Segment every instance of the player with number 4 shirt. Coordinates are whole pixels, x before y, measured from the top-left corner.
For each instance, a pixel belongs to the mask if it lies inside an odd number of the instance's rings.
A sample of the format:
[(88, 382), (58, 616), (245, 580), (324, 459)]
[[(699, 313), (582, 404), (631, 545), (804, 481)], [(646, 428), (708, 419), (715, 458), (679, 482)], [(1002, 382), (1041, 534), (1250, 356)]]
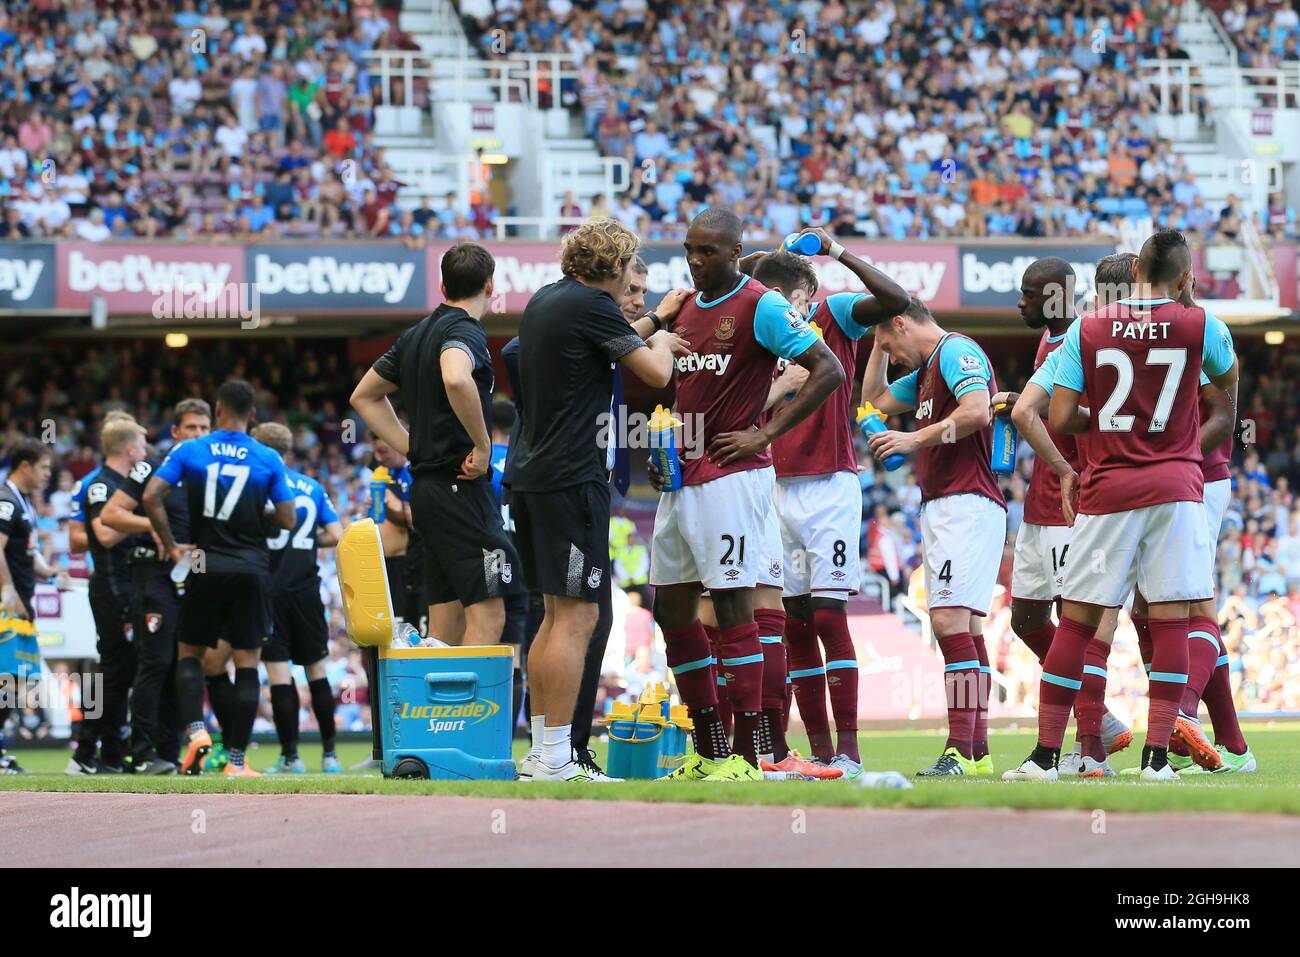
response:
[[(917, 428), (913, 433), (889, 430), (869, 438), (873, 453), (881, 462), (893, 454), (917, 454), (916, 471), (922, 494), (921, 525), (926, 596), (931, 624), (944, 658), (949, 734), (944, 751), (932, 766), (917, 773), (924, 777), (993, 774), (987, 729), (990, 670), (980, 624), (991, 603), (1006, 533), (1006, 505), (991, 468), (990, 396), (998, 390), (987, 356), (972, 339), (940, 329), (924, 303), (914, 298), (903, 314), (877, 326), (862, 388), (863, 401), (890, 415), (915, 408)], [(892, 383), (886, 383), (886, 365), (891, 362), (913, 371)]]

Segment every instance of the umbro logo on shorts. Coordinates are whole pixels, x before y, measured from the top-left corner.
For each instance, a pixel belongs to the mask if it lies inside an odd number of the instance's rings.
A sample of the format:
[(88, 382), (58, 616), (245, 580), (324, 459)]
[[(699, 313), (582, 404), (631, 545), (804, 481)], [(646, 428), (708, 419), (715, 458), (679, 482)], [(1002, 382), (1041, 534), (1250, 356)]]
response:
[(729, 580), (735, 580), (740, 577), (740, 572), (736, 569), (733, 568), (728, 570), (725, 574), (725, 577)]
[(831, 573), (832, 580), (840, 581), (845, 579), (845, 573), (839, 570), (836, 570)]

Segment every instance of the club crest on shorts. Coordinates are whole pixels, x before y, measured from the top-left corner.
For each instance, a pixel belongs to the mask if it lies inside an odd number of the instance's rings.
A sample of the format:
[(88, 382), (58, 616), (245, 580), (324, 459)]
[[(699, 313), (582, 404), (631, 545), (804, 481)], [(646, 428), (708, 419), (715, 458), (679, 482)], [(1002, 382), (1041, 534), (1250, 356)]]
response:
[(587, 579), (587, 585), (589, 589), (597, 589), (600, 585), (602, 574), (602, 569), (598, 567), (593, 567), (590, 572)]
[(154, 613), (147, 613), (145, 619), (146, 629), (151, 634), (156, 634), (160, 629), (162, 621), (162, 615)]
[(714, 336), (716, 340), (723, 341), (731, 339), (735, 331), (735, 316), (724, 316), (720, 318), (715, 330)]
[(774, 579), (781, 579), (783, 576), (783, 570), (781, 562), (779, 560), (775, 560), (770, 563), (769, 570), (770, 577)]
[(511, 584), (513, 577), (512, 565), (508, 562), (504, 562), (501, 571), (501, 581), (505, 584)]
[(123, 627), (123, 631), (126, 642), (132, 642), (134, 637), (133, 625), (127, 622)]

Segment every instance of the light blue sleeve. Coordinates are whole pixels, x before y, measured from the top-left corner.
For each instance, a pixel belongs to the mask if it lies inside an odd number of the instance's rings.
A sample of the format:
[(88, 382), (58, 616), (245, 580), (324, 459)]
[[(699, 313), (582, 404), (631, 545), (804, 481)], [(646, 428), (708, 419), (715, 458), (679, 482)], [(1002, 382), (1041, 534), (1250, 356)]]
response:
[(953, 336), (946, 340), (941, 347), (939, 358), (940, 372), (954, 397), (959, 400), (964, 395), (977, 390), (987, 391), (992, 377), (988, 360), (979, 347), (970, 340)]
[(818, 337), (806, 320), (779, 292), (769, 290), (760, 299), (755, 309), (754, 334), (757, 342), (770, 352), (782, 358), (793, 359), (801, 355), (817, 341)]
[(289, 479), (287, 468), (277, 453), (267, 447), (262, 457), (268, 473), (268, 488), (267, 497), (271, 502), (294, 501), (295, 495)]
[(826, 306), (843, 332), (852, 340), (858, 340), (868, 332), (868, 328), (861, 325), (853, 319), (852, 312), (859, 300), (870, 298), (869, 294), (861, 293), (837, 293), (828, 297), (825, 301)]
[(1233, 340), (1227, 325), (1212, 314), (1209, 310), (1205, 310), (1206, 316), (1203, 358), (1203, 370), (1210, 376), (1219, 376), (1229, 371), (1235, 359)]
[(905, 376), (891, 383), (888, 388), (891, 395), (897, 400), (910, 408), (915, 408), (917, 401), (919, 370), (915, 370)]
[(1204, 386), (1210, 384), (1210, 379), (1205, 373), (1203, 368), (1199, 378), (1199, 386)]
[(1029, 382), (1040, 387), (1050, 397), (1054, 390), (1054, 381), (1063, 345), (1047, 355), (1039, 368), (1031, 377)]
[(172, 449), (154, 474), (158, 478), (173, 486), (179, 483), (183, 475), (184, 467), (188, 460), (191, 442), (186, 440)]
[(325, 525), (339, 521), (339, 516), (322, 484), (316, 482), (316, 500), (318, 520), (318, 525)]
[(1081, 357), (1079, 320), (1075, 320), (1070, 327), (1062, 344), (1056, 351), (1059, 356), (1054, 383), (1080, 393), (1084, 392), (1084, 377)]

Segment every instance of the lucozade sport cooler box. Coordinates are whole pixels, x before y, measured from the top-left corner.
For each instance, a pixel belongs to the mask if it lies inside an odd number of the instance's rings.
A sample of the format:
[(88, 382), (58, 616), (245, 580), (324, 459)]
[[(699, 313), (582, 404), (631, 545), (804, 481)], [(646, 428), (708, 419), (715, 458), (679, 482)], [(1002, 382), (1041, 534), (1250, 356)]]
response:
[(381, 693), (383, 772), (386, 777), (407, 776), (440, 779), (514, 779), (515, 766), (511, 758), (511, 741), (513, 649), (507, 645), (468, 647), (382, 647), (379, 652), (378, 674)]

